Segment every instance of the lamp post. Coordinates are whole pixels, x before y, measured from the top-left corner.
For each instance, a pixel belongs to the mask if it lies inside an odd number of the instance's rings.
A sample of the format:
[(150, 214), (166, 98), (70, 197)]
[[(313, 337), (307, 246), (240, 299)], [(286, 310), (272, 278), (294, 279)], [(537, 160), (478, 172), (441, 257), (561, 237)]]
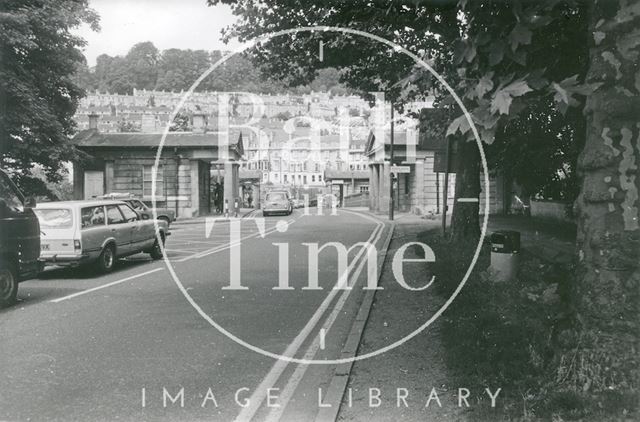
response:
[(390, 178), (389, 185), (390, 183), (389, 215), (389, 220), (392, 221), (394, 220), (394, 203), (393, 180), (393, 174), (391, 171), (391, 167), (393, 166), (394, 156), (394, 105), (391, 101), (391, 105), (390, 138)]

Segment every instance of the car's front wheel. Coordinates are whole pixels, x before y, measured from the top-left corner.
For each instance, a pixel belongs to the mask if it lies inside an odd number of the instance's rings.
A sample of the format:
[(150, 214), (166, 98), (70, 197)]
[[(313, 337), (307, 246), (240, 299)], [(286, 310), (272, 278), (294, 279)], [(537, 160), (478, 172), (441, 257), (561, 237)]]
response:
[(0, 307), (8, 306), (14, 303), (17, 297), (18, 285), (17, 273), (14, 268), (8, 264), (3, 264), (0, 268)]
[[(154, 260), (158, 260), (163, 258), (162, 248), (159, 242), (158, 243), (158, 238), (156, 237), (154, 244), (150, 252), (149, 253), (152, 259)], [(162, 242), (162, 246), (164, 246), (165, 238), (163, 234), (159, 234)]]
[(114, 267), (116, 259), (115, 250), (113, 245), (106, 245), (99, 257), (97, 262), (98, 268), (101, 272), (107, 273), (112, 271)]

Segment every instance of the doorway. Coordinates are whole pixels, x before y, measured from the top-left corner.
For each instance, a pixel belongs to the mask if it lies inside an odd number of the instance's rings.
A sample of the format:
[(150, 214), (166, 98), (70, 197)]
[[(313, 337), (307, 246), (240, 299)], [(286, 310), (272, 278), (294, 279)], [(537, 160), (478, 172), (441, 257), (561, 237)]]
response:
[(84, 199), (90, 199), (95, 198), (104, 194), (104, 171), (84, 171)]

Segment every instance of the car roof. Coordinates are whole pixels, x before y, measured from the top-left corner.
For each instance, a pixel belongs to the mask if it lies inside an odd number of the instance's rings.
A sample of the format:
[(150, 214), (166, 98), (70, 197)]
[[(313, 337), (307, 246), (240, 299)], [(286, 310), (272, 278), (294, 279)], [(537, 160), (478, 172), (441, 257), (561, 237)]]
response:
[(120, 200), (72, 200), (70, 201), (58, 201), (38, 203), (36, 206), (36, 209), (66, 208), (75, 208), (93, 206), (99, 206), (117, 204), (123, 204), (124, 202)]

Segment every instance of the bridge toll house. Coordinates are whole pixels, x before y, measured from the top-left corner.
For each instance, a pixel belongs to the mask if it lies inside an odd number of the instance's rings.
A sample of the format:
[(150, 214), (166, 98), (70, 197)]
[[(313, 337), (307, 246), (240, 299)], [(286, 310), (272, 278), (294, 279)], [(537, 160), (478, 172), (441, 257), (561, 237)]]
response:
[[(373, 213), (388, 214), (391, 193), (390, 184), (393, 176), (394, 211), (405, 212), (421, 215), (442, 213), (447, 203), (449, 213), (453, 210), (455, 193), (455, 167), (450, 161), (448, 186), (445, 190), (445, 176), (447, 156), (447, 145), (443, 130), (439, 135), (433, 130), (424, 130), (430, 118), (441, 118), (440, 109), (422, 109), (419, 126), (394, 129), (393, 163), (390, 162), (391, 143), (390, 130), (378, 131), (378, 137), (384, 132), (384, 141), (376, 139), (376, 132), (370, 132), (365, 149), (365, 155), (369, 161), (369, 208)], [(491, 175), (489, 187), (490, 199), (489, 209), (491, 214), (500, 214), (505, 212), (505, 206), (510, 190), (501, 175)], [(479, 198), (481, 213), (484, 209), (485, 196), (483, 192)], [(454, 160), (455, 148), (449, 151), (449, 160)]]
[[(212, 214), (220, 210), (226, 199), (232, 214), (236, 203), (241, 204), (239, 167), (244, 153), (241, 132), (208, 131), (205, 114), (194, 114), (192, 132), (169, 132), (165, 140), (157, 169), (155, 193), (157, 206), (175, 210), (178, 217), (186, 218)], [(134, 194), (150, 205), (152, 197), (152, 172), (162, 135), (160, 131), (146, 131), (129, 133), (117, 132), (103, 133), (98, 130), (98, 116), (93, 114), (89, 116), (89, 128), (78, 133), (73, 139), (77, 148), (88, 155), (87, 159), (73, 164), (74, 199), (89, 199), (106, 193), (125, 192)], [(226, 144), (228, 153), (224, 153)]]

